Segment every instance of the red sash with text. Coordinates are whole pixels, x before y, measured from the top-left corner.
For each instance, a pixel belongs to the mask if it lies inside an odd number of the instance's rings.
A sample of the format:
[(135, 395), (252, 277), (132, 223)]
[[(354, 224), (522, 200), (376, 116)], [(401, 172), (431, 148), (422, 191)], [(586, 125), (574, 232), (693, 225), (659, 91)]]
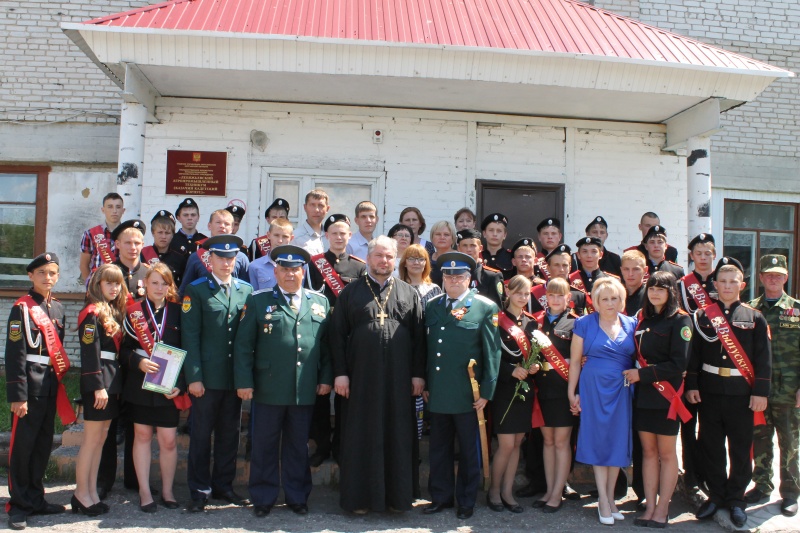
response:
[(94, 242), (98, 253), (104, 264), (110, 264), (114, 262), (114, 259), (111, 248), (111, 244), (109, 240), (105, 235), (105, 229), (101, 226), (95, 226), (89, 230), (90, 235)]
[(326, 284), (333, 292), (337, 298), (342, 291), (344, 290), (345, 284), (328, 260), (324, 256), (324, 254), (319, 254), (311, 257), (311, 260), (322, 276)]
[(201, 263), (207, 268), (208, 272), (212, 271), (209, 259), (210, 251), (203, 248), (200, 246), (205, 242), (205, 238), (194, 243), (198, 246), (196, 253)]
[(703, 310), (704, 309), (713, 303), (713, 300), (701, 285), (694, 272), (693, 272), (683, 277), (684, 286), (687, 292), (688, 292), (699, 309)]
[[(27, 309), (30, 317), (41, 332), (47, 348), (48, 354), (59, 384), (57, 394), (57, 411), (61, 420), (64, 425), (70, 424), (76, 420), (76, 416), (66, 392), (65, 387), (62, 382), (63, 377), (70, 367), (70, 363), (56, 329), (51, 320), (30, 295), (26, 295), (15, 302), (15, 304)], [(23, 308), (23, 317), (26, 314)]]
[(570, 285), (571, 287), (584, 293), (586, 297), (586, 308), (587, 314), (594, 312), (594, 310), (592, 302), (591, 297), (584, 284), (580, 275), (580, 270), (570, 273), (569, 278)]
[(145, 264), (153, 265), (161, 261), (156, 250), (154, 246), (147, 246), (142, 249), (141, 254)]
[(542, 252), (537, 252), (535, 259), (535, 263), (539, 268), (542, 277), (545, 281), (549, 281), (550, 275), (547, 263), (545, 259), (546, 255)]
[[(148, 355), (151, 355), (155, 345), (155, 339), (145, 318), (141, 302), (135, 302), (127, 307), (126, 311), (128, 319), (135, 332), (140, 345)], [(185, 410), (192, 406), (188, 394), (182, 394), (173, 399), (175, 406), (180, 410)]]
[[(704, 310), (712, 325), (723, 347), (731, 360), (742, 375), (747, 381), (751, 388), (755, 385), (755, 372), (751, 361), (738, 340), (733, 333), (731, 327), (723, 313), (718, 303), (713, 303), (705, 307)], [(754, 412), (754, 419), (755, 425), (762, 425), (766, 424), (763, 412)]]
[[(652, 382), (653, 387), (669, 402), (668, 419), (675, 420), (679, 415), (683, 423), (687, 423), (692, 417), (691, 413), (686, 408), (681, 399), (684, 392), (684, 385), (683, 380), (677, 392), (669, 382), (665, 381)], [(641, 368), (646, 368), (648, 365), (640, 350), (639, 337), (635, 336), (636, 356), (638, 363)], [(643, 319), (641, 309), (637, 315), (638, 324), (637, 325), (637, 332), (642, 327)]]
[(546, 284), (536, 284), (532, 286), (530, 291), (533, 298), (538, 302), (542, 309), (547, 310), (548, 306), (547, 307), (546, 288)]
[[(558, 373), (560, 377), (566, 381), (569, 379), (569, 366), (566, 359), (564, 357), (552, 343), (550, 346), (544, 347), (541, 348), (541, 352), (550, 366)], [(543, 327), (545, 318), (545, 312), (541, 312), (534, 315), (540, 330)]]
[[(530, 354), (531, 345), (523, 330), (517, 326), (515, 322), (508, 317), (504, 311), (498, 314), (498, 326), (505, 331), (512, 337), (523, 354), (523, 358), (527, 361)], [(538, 400), (538, 396), (534, 389), (534, 402), (532, 418), (532, 428), (544, 427), (544, 420)]]
[(256, 245), (262, 257), (269, 256), (271, 249), (271, 245), (268, 234), (263, 236), (259, 237), (258, 236), (255, 240)]

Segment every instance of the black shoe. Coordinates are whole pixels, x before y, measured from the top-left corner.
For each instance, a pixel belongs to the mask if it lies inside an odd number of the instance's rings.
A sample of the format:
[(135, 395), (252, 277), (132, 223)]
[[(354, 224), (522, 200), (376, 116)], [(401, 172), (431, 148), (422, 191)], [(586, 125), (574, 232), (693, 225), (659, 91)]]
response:
[(667, 527), (669, 521), (665, 522), (660, 522), (653, 520), (649, 520), (646, 527), (650, 528), (663, 529)]
[[(505, 507), (503, 503), (497, 503), (492, 502), (490, 497), (488, 493), (487, 495), (487, 500), (486, 498), (487, 506), (490, 510), (491, 510), (495, 512), (503, 512)], [(502, 498), (501, 497), (501, 502), (502, 502)]]
[(232, 490), (224, 492), (212, 492), (211, 497), (214, 499), (227, 501), (229, 503), (238, 506), (245, 506), (250, 505), (250, 500), (246, 498), (240, 496)]
[(648, 527), (648, 522), (649, 524), (650, 520), (640, 518), (636, 518), (633, 522), (634, 526), (641, 527)]
[[(524, 511), (522, 507), (517, 503), (514, 504), (510, 504), (503, 499), (502, 494), (501, 497), (502, 506), (506, 509), (513, 513), (518, 514), (523, 512)], [(488, 500), (488, 495), (487, 498)]]
[(542, 494), (546, 492), (546, 487), (542, 487), (534, 484), (530, 482), (529, 484), (519, 489), (515, 492), (515, 496), (519, 498), (527, 498), (536, 496), (538, 494)]
[(300, 515), (304, 515), (308, 514), (309, 510), (307, 504), (287, 504), (288, 507), (296, 514)]
[(97, 487), (97, 492), (98, 496), (101, 501), (105, 500), (110, 492), (111, 489), (110, 489), (103, 487)]
[(23, 530), (27, 527), (26, 516), (27, 515), (22, 514), (18, 515), (9, 515), (8, 521), (8, 525), (10, 529), (15, 530)]
[(701, 506), (695, 514), (695, 517), (700, 520), (711, 519), (718, 510), (718, 506), (714, 503), (709, 500), (704, 503)]
[(318, 467), (331, 455), (327, 454), (313, 453), (309, 459), (309, 465), (312, 467)]
[(140, 510), (146, 513), (155, 513), (157, 510), (157, 505), (155, 501), (153, 501), (148, 504), (142, 505), (140, 502)]
[(110, 508), (107, 504), (101, 501), (96, 504), (95, 503), (92, 507), (99, 509), (101, 514), (104, 514), (109, 512)]
[(747, 516), (743, 508), (735, 506), (731, 506), (730, 509), (730, 518), (732, 522), (736, 527), (740, 527), (744, 526), (747, 520)]
[(206, 499), (200, 500), (196, 500), (192, 499), (187, 507), (187, 511), (191, 513), (197, 513), (205, 511)]
[(173, 501), (167, 500), (162, 497), (160, 500), (161, 505), (163, 506), (167, 509), (176, 509), (180, 506), (177, 501)]
[(532, 505), (533, 508), (541, 508), (545, 506), (546, 505), (546, 501), (542, 500), (535, 500)]
[(96, 505), (88, 506), (83, 505), (77, 498), (74, 494), (71, 499), (71, 505), (73, 514), (81, 513), (85, 515), (90, 517), (99, 516), (102, 512)]
[(769, 494), (766, 493), (757, 488), (754, 488), (744, 494), (744, 501), (749, 504), (755, 504), (760, 502), (768, 498)]
[(456, 515), (458, 519), (468, 519), (472, 517), (474, 513), (474, 507), (460, 507), (459, 505)]
[(798, 503), (797, 499), (784, 498), (781, 503), (781, 511), (784, 516), (791, 517), (797, 515), (798, 511)]
[(56, 504), (46, 503), (45, 506), (31, 513), (33, 515), (51, 515), (63, 513), (66, 509), (65, 506)]
[(562, 502), (559, 502), (558, 506), (553, 507), (553, 506), (546, 505), (542, 507), (542, 512), (544, 513), (551, 514), (556, 512), (559, 511), (562, 506)]
[(267, 505), (255, 505), (253, 511), (255, 516), (261, 518), (265, 517), (270, 514), (271, 506)]
[(425, 507), (423, 510), (423, 514), (433, 514), (438, 513), (446, 509), (454, 507), (454, 503), (452, 501), (448, 502), (433, 502)]
[(562, 494), (563, 498), (574, 501), (581, 499), (580, 493), (575, 490), (567, 483), (564, 487)]
[(646, 510), (646, 499), (644, 498), (638, 498), (636, 504), (636, 509), (640, 511), (642, 511)]

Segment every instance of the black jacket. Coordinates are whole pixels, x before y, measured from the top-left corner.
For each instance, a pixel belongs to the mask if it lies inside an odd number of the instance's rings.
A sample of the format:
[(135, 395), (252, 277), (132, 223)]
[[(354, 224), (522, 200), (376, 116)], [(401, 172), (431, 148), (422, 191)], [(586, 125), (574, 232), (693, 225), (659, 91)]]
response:
[[(545, 314), (542, 325), (539, 329), (536, 320), (529, 323), (526, 330), (532, 335), (533, 330), (540, 329), (550, 339), (554, 346), (563, 357), (568, 365), (570, 361), (570, 352), (575, 320), (579, 317), (573, 311), (567, 310), (551, 323)], [(546, 371), (542, 369), (533, 376), (537, 387), (537, 396), (541, 399), (548, 399), (567, 398), (568, 382), (562, 378), (555, 369)], [(539, 356), (544, 359), (543, 355)]]
[(635, 338), (637, 346), (648, 366), (639, 370), (640, 381), (636, 389), (636, 407), (651, 409), (668, 409), (670, 404), (651, 383), (658, 381), (668, 381), (677, 393), (683, 381), (683, 373), (687, 368), (692, 339), (692, 321), (690, 316), (682, 310), (667, 318), (663, 313), (653, 317), (643, 319), (637, 327)]
[(96, 314), (88, 312), (79, 323), (78, 332), (80, 340), (81, 370), (80, 389), (82, 393), (93, 393), (104, 388), (109, 395), (118, 394), (122, 391), (122, 381), (118, 357), (113, 360), (101, 359), (101, 351), (118, 354), (118, 349), (113, 337), (107, 335), (105, 329), (99, 322)]

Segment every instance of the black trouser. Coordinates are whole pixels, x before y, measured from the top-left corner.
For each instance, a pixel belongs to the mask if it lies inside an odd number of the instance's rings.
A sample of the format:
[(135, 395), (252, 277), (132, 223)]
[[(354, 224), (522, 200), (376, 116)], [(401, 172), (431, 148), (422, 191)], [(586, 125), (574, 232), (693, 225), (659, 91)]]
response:
[(704, 478), (700, 467), (702, 463), (700, 458), (701, 452), (697, 444), (697, 432), (698, 404), (692, 404), (685, 401), (685, 406), (692, 416), (688, 422), (681, 422), (680, 429), (680, 435), (682, 451), (682, 466), (684, 473), (684, 483), (689, 487), (697, 486)]
[(333, 454), (334, 458), (338, 458), (340, 440), (341, 418), (341, 396), (334, 394), (334, 423), (333, 427), (331, 426), (330, 413), (331, 408), (330, 395), (318, 395), (314, 407), (310, 436), (316, 443), (316, 453), (326, 458)]
[[(473, 508), (475, 504), (480, 483), (480, 468), (479, 457), (480, 451), (477, 415), (474, 410), (466, 413), (456, 414), (431, 413), (430, 448), (430, 479), (429, 486), (432, 502), (447, 503), (455, 499), (460, 507)], [(459, 456), (458, 479), (456, 483), (453, 445), (457, 437), (459, 446)]]
[(12, 516), (27, 515), (45, 508), (43, 480), (51, 451), (53, 440), (56, 409), (56, 397), (34, 397), (28, 399), (28, 413), (22, 418), (12, 414), (12, 431), (9, 455), (8, 485), (10, 498), (6, 505), (7, 513)]
[[(745, 507), (744, 492), (750, 482), (752, 474), (751, 448), (753, 441), (753, 430), (754, 424), (753, 413), (749, 406), (750, 397), (711, 394), (701, 391), (701, 402), (699, 408), (700, 426), (698, 442), (703, 454), (704, 474), (710, 493), (710, 501), (718, 505)], [(730, 460), (730, 475), (727, 475), (726, 438)]]

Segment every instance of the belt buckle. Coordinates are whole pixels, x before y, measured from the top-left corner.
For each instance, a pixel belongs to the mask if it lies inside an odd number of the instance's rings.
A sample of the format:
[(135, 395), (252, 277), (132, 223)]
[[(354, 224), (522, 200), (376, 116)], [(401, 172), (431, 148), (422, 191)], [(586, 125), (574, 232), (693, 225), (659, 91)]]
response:
[(720, 366), (718, 375), (722, 377), (730, 377), (731, 375), (731, 369), (726, 367), (721, 367)]

